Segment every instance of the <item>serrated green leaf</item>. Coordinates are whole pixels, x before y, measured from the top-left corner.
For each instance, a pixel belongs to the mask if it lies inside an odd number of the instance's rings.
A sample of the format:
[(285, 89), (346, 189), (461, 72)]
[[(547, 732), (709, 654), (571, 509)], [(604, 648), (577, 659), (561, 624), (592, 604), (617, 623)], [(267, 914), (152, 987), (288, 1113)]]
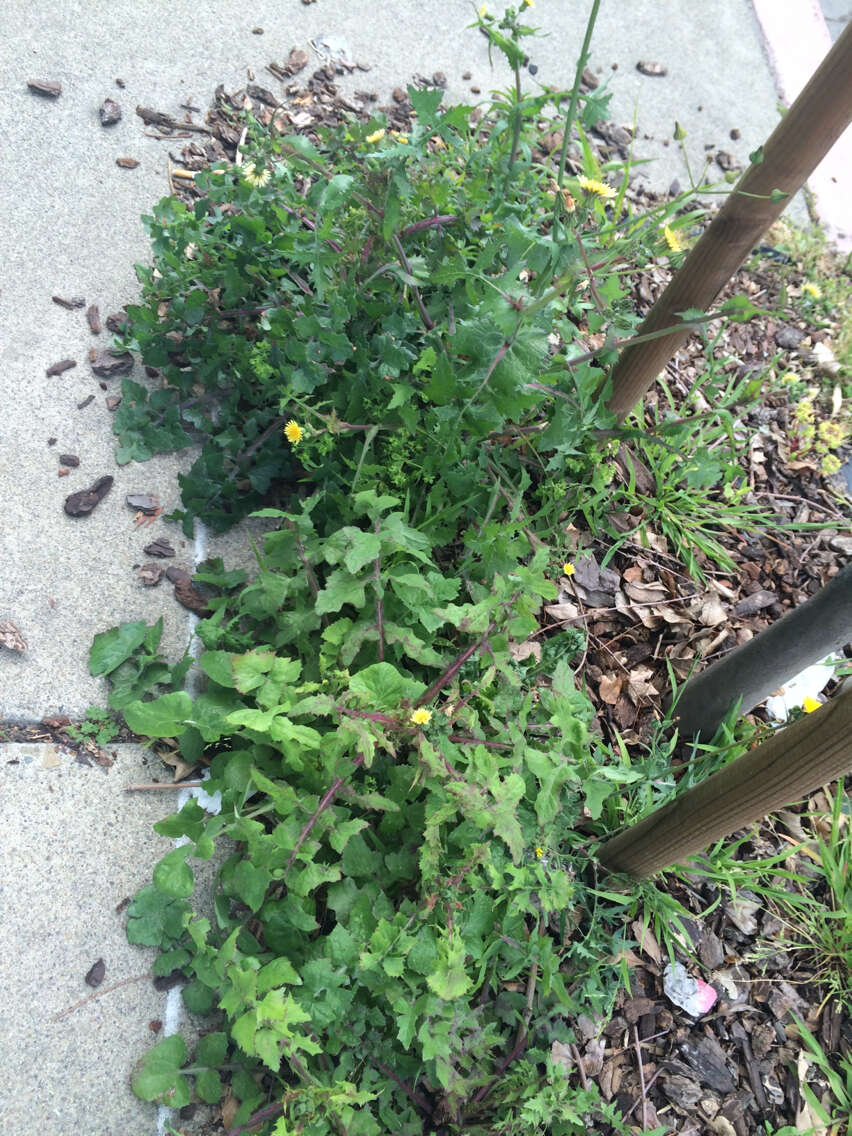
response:
[(279, 957), (262, 967), (257, 976), (257, 995), (262, 995), (270, 990), (286, 984), (292, 984), (301, 985), (302, 980), (288, 959)]

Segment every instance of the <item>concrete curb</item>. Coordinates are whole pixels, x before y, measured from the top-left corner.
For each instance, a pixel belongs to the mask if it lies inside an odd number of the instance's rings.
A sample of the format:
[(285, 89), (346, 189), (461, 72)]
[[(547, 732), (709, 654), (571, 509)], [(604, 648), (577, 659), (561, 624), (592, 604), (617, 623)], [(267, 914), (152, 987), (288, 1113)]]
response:
[[(767, 54), (782, 98), (788, 106), (796, 98), (831, 47), (831, 38), (817, 0), (751, 0), (763, 34)], [(842, 136), (808, 180), (808, 186), (814, 195), (819, 217), (828, 234), (842, 251), (852, 251), (852, 216), (849, 209), (852, 196), (852, 127)]]

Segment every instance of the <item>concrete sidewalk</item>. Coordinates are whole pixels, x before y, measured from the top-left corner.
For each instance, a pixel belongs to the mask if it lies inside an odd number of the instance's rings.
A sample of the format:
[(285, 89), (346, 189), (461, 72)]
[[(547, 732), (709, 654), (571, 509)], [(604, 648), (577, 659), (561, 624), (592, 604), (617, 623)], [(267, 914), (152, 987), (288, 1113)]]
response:
[[(106, 347), (110, 337), (90, 335), (82, 311), (66, 311), (51, 296), (83, 296), (106, 316), (137, 297), (133, 265), (149, 258), (141, 218), (166, 191), (167, 143), (149, 138), (134, 109), (139, 103), (182, 116), (181, 102), (206, 108), (215, 86), (241, 87), (249, 67), (264, 86), (281, 89), (263, 67), (326, 33), (345, 39), (352, 58), (372, 67), (341, 84), (377, 90), (384, 102), (416, 73), (447, 75), (447, 100), (473, 102), (510, 79), (505, 69), (490, 70), (484, 38), (467, 28), (474, 10), (466, 0), (317, 0), (257, 0), (248, 9), (229, 0), (140, 0), (139, 5), (76, 0), (50, 7), (8, 0), (0, 15), (0, 132), (5, 156), (0, 231), (0, 347), (4, 389), (0, 433), (0, 620), (13, 620), (29, 644), (21, 656), (0, 648), (0, 716), (8, 722), (34, 722), (51, 713), (82, 717), (90, 704), (105, 704), (105, 686), (88, 675), (87, 656), (93, 633), (130, 619), (165, 617), (165, 649), (177, 657), (190, 639), (190, 616), (172, 600), (171, 588), (143, 589), (133, 568), (147, 558), (141, 548), (159, 535), (172, 541), (185, 568), (211, 554), (244, 559), (244, 535), (192, 543), (164, 521), (137, 532), (123, 498), (131, 491), (157, 494), (168, 512), (178, 504), (175, 457), (116, 468), (107, 397), (119, 384), (115, 379), (102, 391), (87, 362), (89, 346)], [(173, 793), (125, 794), (122, 786), (139, 778), (145, 757), (131, 747), (116, 747), (117, 763), (108, 770), (78, 766), (70, 756), (30, 746), (0, 748), (0, 774), (4, 803), (2, 977), (11, 1002), (0, 1028), (0, 1060), (6, 1072), (0, 1102), (0, 1131), (9, 1136), (147, 1136), (164, 1131), (164, 1117), (131, 1097), (127, 1078), (133, 1061), (154, 1039), (147, 1022), (167, 1017), (165, 998), (146, 981), (132, 982), (55, 1022), (54, 1015), (90, 993), (82, 978), (98, 956), (107, 963), (105, 985), (145, 973), (151, 954), (127, 946), (115, 905), (149, 879), (151, 866), (170, 844), (151, 833), (151, 824), (173, 807)], [(706, 154), (726, 150), (743, 163), (778, 122), (778, 91), (749, 0), (720, 0), (708, 5), (662, 5), (643, 0), (603, 0), (590, 65), (613, 89), (612, 120), (638, 126), (636, 157), (657, 159), (636, 172), (657, 189), (688, 180), (672, 136), (675, 118), (684, 126), (693, 169), (702, 170)], [(548, 35), (532, 44), (537, 82), (569, 87), (590, 4), (539, 0), (528, 16)], [(90, 517), (73, 521), (62, 512), (63, 498), (108, 473), (116, 478), (111, 492)], [(64, 90), (59, 100), (40, 98), (25, 87), (32, 78), (59, 80)], [(124, 119), (114, 127), (101, 127), (96, 110), (107, 96), (121, 104)], [(58, 454), (71, 452), (82, 460), (69, 476), (58, 478)], [(662, 79), (640, 75), (637, 61), (659, 61), (669, 72)], [(46, 367), (68, 357), (78, 366), (52, 379)], [(139, 159), (136, 170), (115, 166), (120, 155)]]

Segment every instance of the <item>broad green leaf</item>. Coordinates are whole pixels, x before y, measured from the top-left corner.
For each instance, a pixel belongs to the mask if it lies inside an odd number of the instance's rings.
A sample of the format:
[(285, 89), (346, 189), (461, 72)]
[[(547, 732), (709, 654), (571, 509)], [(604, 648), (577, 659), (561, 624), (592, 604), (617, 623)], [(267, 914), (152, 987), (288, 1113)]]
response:
[(198, 1065), (207, 1065), (215, 1068), (223, 1065), (226, 1059), (228, 1047), (226, 1032), (214, 1032), (205, 1035), (199, 1041), (194, 1054), (194, 1063)]
[(200, 668), (215, 682), (220, 686), (231, 687), (237, 685), (232, 665), (233, 656), (230, 652), (218, 650), (204, 652), (199, 661)]
[(380, 662), (369, 666), (350, 677), (349, 688), (352, 692), (359, 696), (363, 704), (377, 710), (390, 710), (398, 707), (403, 698), (418, 694), (424, 689), (423, 685), (414, 682), (401, 674), (391, 663)]
[(261, 907), (268, 887), (271, 881), (271, 876), (265, 868), (255, 866), (251, 860), (243, 859), (237, 865), (233, 875), (233, 881), (235, 889), (240, 898), (252, 911), (256, 911)]
[(268, 991), (286, 984), (292, 984), (301, 985), (301, 979), (295, 969), (287, 958), (279, 957), (262, 967), (257, 976), (257, 995), (263, 995)]
[(231, 662), (234, 681), (238, 690), (246, 694), (263, 683), (275, 660), (274, 652), (249, 651), (242, 655), (232, 657)]
[(143, 644), (149, 631), (148, 625), (142, 620), (123, 624), (108, 631), (96, 634), (89, 655), (89, 668), (92, 675), (108, 674), (126, 660)]
[(186, 721), (192, 710), (192, 699), (184, 690), (163, 695), (156, 699), (146, 702), (137, 701), (126, 706), (123, 711), (128, 727), (136, 733), (148, 737), (177, 737), (186, 729)]
[(197, 978), (195, 978), (184, 986), (181, 992), (182, 999), (189, 1012), (205, 1015), (213, 1011), (216, 1000), (216, 992)]
[(363, 582), (353, 578), (347, 570), (339, 569), (329, 574), (325, 588), (320, 590), (316, 600), (315, 609), (318, 615), (322, 615), (340, 611), (345, 604), (350, 604), (359, 609), (365, 604), (365, 590)]
[(218, 1103), (222, 1095), (222, 1082), (219, 1074), (215, 1069), (209, 1068), (195, 1075), (195, 1088), (198, 1095), (205, 1102), (211, 1104)]
[(156, 1100), (174, 1088), (178, 1081), (183, 1079), (179, 1071), (187, 1059), (186, 1045), (181, 1035), (173, 1034), (163, 1039), (146, 1054), (132, 1080), (133, 1090), (140, 1099), (149, 1101)]
[(186, 863), (186, 858), (190, 851), (190, 846), (186, 845), (174, 849), (163, 856), (153, 870), (153, 881), (158, 890), (165, 894), (174, 898), (186, 898), (193, 893), (194, 885), (194, 877), (191, 867)]

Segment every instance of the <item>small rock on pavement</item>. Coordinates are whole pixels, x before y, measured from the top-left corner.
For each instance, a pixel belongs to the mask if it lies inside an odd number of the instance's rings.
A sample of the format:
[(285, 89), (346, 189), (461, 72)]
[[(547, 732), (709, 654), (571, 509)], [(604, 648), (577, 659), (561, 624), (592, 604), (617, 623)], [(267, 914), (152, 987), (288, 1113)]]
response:
[(99, 117), (102, 125), (106, 127), (118, 123), (122, 117), (122, 113), (119, 104), (110, 98), (106, 98), (99, 109)]
[(133, 369), (133, 358), (129, 353), (114, 355), (107, 351), (99, 351), (96, 355), (91, 365), (94, 373), (100, 377), (107, 378), (127, 374)]
[(24, 652), (27, 648), (27, 643), (14, 623), (10, 621), (0, 621), (0, 645), (16, 652)]
[(28, 88), (33, 92), (39, 95), (51, 98), (58, 98), (62, 92), (62, 85), (57, 81), (32, 79), (27, 81)]
[(153, 587), (160, 583), (165, 571), (162, 565), (152, 562), (144, 563), (139, 569), (137, 573), (142, 584), (147, 587)]
[(720, 150), (715, 154), (715, 161), (723, 171), (728, 172), (741, 168), (740, 164), (734, 156), (728, 152)]
[(99, 958), (92, 966), (85, 977), (85, 982), (92, 987), (98, 987), (103, 981), (105, 974), (105, 964), (103, 959)]
[(80, 464), (80, 458), (76, 455), (68, 453), (58, 454), (58, 459), (61, 464), (70, 468), (77, 468)]
[(653, 77), (663, 77), (668, 74), (668, 70), (663, 64), (653, 61), (638, 61), (635, 68), (643, 75)]

